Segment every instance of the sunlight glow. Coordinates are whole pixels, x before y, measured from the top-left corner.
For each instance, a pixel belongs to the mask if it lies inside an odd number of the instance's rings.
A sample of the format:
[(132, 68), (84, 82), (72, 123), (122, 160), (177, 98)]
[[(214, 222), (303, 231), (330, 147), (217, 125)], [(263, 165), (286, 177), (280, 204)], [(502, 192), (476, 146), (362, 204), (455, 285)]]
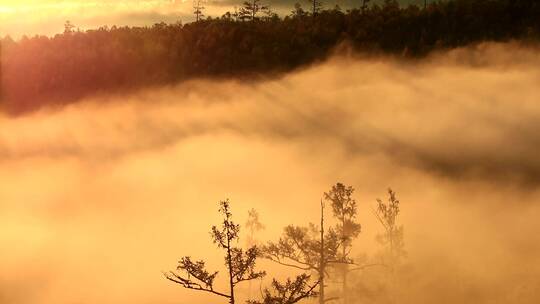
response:
[(20, 1), (7, 0), (5, 1), (0, 1), (0, 11), (5, 12), (10, 12), (14, 13), (21, 12), (26, 12), (42, 10), (77, 10), (89, 8), (131, 8), (150, 9), (165, 5), (176, 4), (176, 1), (166, 0), (156, 0), (122, 1), (109, 1), (105, 0), (97, 1), (82, 1), (78, 0), (64, 1), (36, 1), (32, 0)]
[(123, 0), (119, 1), (109, 0), (92, 0), (86, 1), (78, 0), (0, 0), (0, 37), (7, 34), (16, 36), (41, 34), (48, 35), (54, 34), (59, 32), (63, 23), (68, 19), (82, 28), (91, 28), (103, 25), (111, 25), (115, 24), (122, 25), (146, 24), (154, 22), (170, 21), (175, 15), (179, 20), (181, 15), (187, 16), (190, 12), (190, 4), (183, 0)]

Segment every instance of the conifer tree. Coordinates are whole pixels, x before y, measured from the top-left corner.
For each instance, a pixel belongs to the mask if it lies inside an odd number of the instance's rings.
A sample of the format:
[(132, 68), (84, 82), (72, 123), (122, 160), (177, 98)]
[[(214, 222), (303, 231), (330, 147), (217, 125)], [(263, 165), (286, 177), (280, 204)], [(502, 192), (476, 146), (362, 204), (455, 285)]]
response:
[(261, 13), (268, 13), (270, 8), (266, 5), (261, 4), (261, 0), (250, 0), (244, 2), (243, 5), (238, 13), (239, 14), (239, 18), (243, 21), (249, 20), (250, 21), (254, 21), (258, 19), (258, 14)]
[(193, 6), (194, 12), (193, 12), (196, 17), (196, 22), (200, 21), (203, 17), (204, 19), (204, 15), (203, 11), (205, 10), (204, 4), (204, 0), (193, 0)]
[(219, 226), (213, 226), (211, 232), (212, 240), (218, 247), (224, 251), (225, 262), (228, 278), (229, 291), (217, 291), (214, 286), (214, 281), (218, 275), (218, 271), (207, 271), (204, 260), (194, 261), (188, 256), (182, 257), (177, 267), (177, 271), (170, 271), (164, 274), (167, 279), (180, 285), (185, 288), (211, 293), (228, 299), (230, 304), (235, 304), (235, 287), (242, 282), (261, 278), (265, 275), (265, 271), (255, 271), (256, 260), (259, 255), (259, 249), (255, 246), (251, 247), (245, 251), (233, 245), (239, 238), (240, 226), (232, 222), (232, 214), (230, 210), (230, 203), (228, 199), (220, 202), (219, 212), (223, 215), (223, 223)]
[(272, 282), (271, 289), (266, 288), (263, 292), (263, 301), (248, 301), (248, 304), (291, 304), (299, 302), (300, 300), (316, 296), (318, 294), (314, 290), (319, 282), (309, 285), (310, 276), (306, 274), (298, 275), (295, 280), (287, 279), (285, 283), (281, 283), (274, 279)]
[(265, 257), (279, 264), (305, 271), (312, 271), (316, 273), (319, 287), (318, 295), (319, 299), (319, 304), (323, 304), (337, 298), (326, 298), (325, 293), (325, 280), (328, 276), (329, 268), (336, 264), (348, 262), (341, 259), (340, 248), (343, 243), (337, 231), (333, 228), (325, 229), (324, 203), (321, 199), (321, 208), (320, 225), (310, 224), (309, 227), (303, 227), (290, 225), (285, 228), (282, 237), (276, 242), (269, 242), (263, 249)]
[(342, 183), (338, 183), (332, 187), (330, 191), (324, 194), (324, 198), (331, 203), (334, 216), (337, 221), (336, 230), (341, 239), (341, 250), (339, 259), (346, 262), (337, 265), (338, 269), (342, 276), (342, 291), (343, 303), (348, 303), (348, 275), (351, 270), (349, 267), (349, 263), (353, 263), (350, 254), (352, 246), (352, 242), (359, 234), (361, 230), (361, 225), (356, 221), (357, 211), (357, 207), (356, 200), (352, 197), (354, 190), (354, 188), (350, 186), (346, 186)]
[(322, 1), (318, 0), (307, 0), (311, 3), (310, 4), (312, 12), (312, 16), (316, 16), (322, 9), (323, 5)]
[(388, 189), (388, 199), (386, 203), (380, 199), (377, 199), (378, 206), (374, 213), (381, 225), (383, 226), (384, 230), (382, 234), (377, 235), (377, 241), (384, 246), (383, 255), (384, 262), (390, 269), (393, 272), (396, 266), (398, 266), (402, 258), (406, 256), (406, 252), (404, 249), (404, 229), (402, 225), (398, 225), (398, 216), (400, 212), (400, 201), (397, 199), (396, 194), (392, 189)]

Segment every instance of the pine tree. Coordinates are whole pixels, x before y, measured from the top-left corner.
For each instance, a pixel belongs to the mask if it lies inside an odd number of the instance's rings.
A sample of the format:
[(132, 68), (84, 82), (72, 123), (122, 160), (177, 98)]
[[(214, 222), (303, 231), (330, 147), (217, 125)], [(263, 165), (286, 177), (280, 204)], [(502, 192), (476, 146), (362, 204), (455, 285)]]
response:
[(392, 189), (388, 189), (389, 196), (387, 202), (377, 199), (378, 206), (375, 212), (374, 212), (378, 220), (384, 228), (384, 233), (377, 235), (377, 241), (384, 246), (384, 255), (383, 253), (384, 262), (391, 270), (393, 272), (400, 261), (406, 255), (406, 251), (404, 249), (404, 229), (402, 225), (398, 225), (397, 221), (400, 210), (400, 201), (397, 199), (396, 194)]
[(295, 280), (287, 279), (285, 283), (281, 283), (274, 279), (272, 282), (271, 289), (266, 288), (263, 292), (263, 301), (248, 301), (248, 304), (291, 304), (299, 302), (300, 300), (316, 296), (317, 294), (314, 290), (319, 282), (309, 285), (310, 276), (306, 274), (298, 275)]
[(252, 0), (248, 1), (244, 1), (242, 9), (241, 7), (239, 13), (239, 17), (242, 21), (251, 20), (249, 21), (254, 21), (258, 19), (258, 14), (261, 13), (265, 12), (269, 12), (269, 7), (260, 3), (260, 0)]
[(356, 222), (357, 208), (356, 200), (352, 196), (354, 188), (350, 186), (346, 186), (342, 183), (338, 183), (332, 187), (330, 191), (324, 194), (324, 198), (331, 203), (334, 216), (338, 222), (336, 226), (336, 230), (341, 239), (341, 250), (339, 259), (348, 262), (338, 265), (338, 269), (342, 275), (342, 291), (343, 303), (348, 303), (347, 292), (348, 294), (348, 275), (351, 270), (349, 267), (349, 263), (353, 263), (352, 259), (349, 257), (352, 246), (352, 242), (359, 234), (361, 230), (361, 225)]
[[(266, 228), (264, 226), (259, 219), (259, 213), (253, 208), (248, 211), (248, 219), (245, 225), (248, 230), (248, 235), (246, 239), (246, 244), (249, 248), (257, 245), (257, 241), (255, 235), (255, 233)], [(252, 281), (249, 281), (248, 292), (248, 298), (252, 297), (251, 296), (252, 285)]]
[(193, 0), (193, 6), (194, 12), (193, 12), (196, 17), (196, 22), (200, 21), (203, 17), (204, 19), (204, 15), (203, 11), (205, 10), (204, 4), (204, 0)]
[(341, 260), (340, 249), (343, 243), (338, 233), (332, 228), (325, 230), (324, 204), (321, 199), (321, 208), (320, 225), (310, 224), (309, 227), (287, 226), (284, 230), (282, 237), (276, 243), (270, 242), (263, 249), (265, 257), (279, 264), (305, 271), (313, 271), (317, 273), (318, 284), (319, 288), (318, 295), (320, 304), (323, 304), (328, 301), (336, 298), (326, 298), (325, 293), (325, 280), (328, 275), (328, 271), (330, 267), (337, 264), (346, 263), (346, 261)]
[(225, 265), (228, 271), (228, 280), (229, 292), (218, 291), (214, 289), (214, 281), (218, 275), (218, 271), (210, 272), (206, 269), (204, 260), (194, 261), (188, 256), (182, 257), (176, 270), (184, 273), (170, 271), (164, 274), (167, 279), (180, 285), (185, 288), (202, 291), (214, 294), (228, 299), (230, 304), (235, 304), (235, 287), (242, 282), (261, 278), (265, 275), (265, 271), (256, 271), (255, 266), (256, 260), (259, 255), (259, 249), (255, 246), (251, 247), (245, 251), (233, 245), (239, 238), (240, 226), (236, 224), (232, 221), (232, 215), (229, 200), (221, 201), (219, 211), (223, 216), (223, 222), (220, 227), (212, 226), (211, 234), (214, 244), (225, 252)]
[(312, 11), (312, 16), (315, 16), (322, 10), (323, 4), (320, 0), (308, 0), (310, 3)]

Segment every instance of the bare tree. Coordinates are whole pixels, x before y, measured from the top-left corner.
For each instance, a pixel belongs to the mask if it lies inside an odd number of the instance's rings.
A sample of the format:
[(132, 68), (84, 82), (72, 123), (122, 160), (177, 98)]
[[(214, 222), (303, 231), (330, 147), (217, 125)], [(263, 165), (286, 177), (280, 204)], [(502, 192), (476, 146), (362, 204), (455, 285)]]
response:
[(205, 8), (204, 5), (205, 0), (193, 0), (193, 6), (194, 12), (193, 12), (196, 17), (196, 20), (197, 22), (204, 18), (204, 14), (203, 12)]
[(341, 273), (342, 277), (342, 291), (343, 303), (347, 304), (348, 282), (348, 275), (351, 270), (349, 268), (349, 263), (353, 264), (353, 260), (350, 258), (350, 254), (352, 247), (352, 242), (359, 234), (361, 230), (361, 225), (356, 222), (357, 208), (356, 200), (352, 197), (354, 190), (354, 188), (350, 186), (346, 186), (342, 183), (338, 183), (332, 187), (331, 190), (324, 194), (324, 198), (331, 203), (334, 216), (337, 220), (336, 230), (341, 239), (341, 250), (339, 259), (346, 262), (338, 265), (338, 269)]
[(319, 282), (309, 285), (310, 276), (306, 274), (298, 275), (295, 280), (286, 279), (288, 280), (283, 284), (274, 279), (272, 282), (272, 289), (265, 289), (263, 293), (263, 301), (248, 301), (248, 304), (291, 304), (296, 303), (303, 299), (316, 296), (317, 294), (314, 290), (319, 283)]
[(389, 196), (387, 202), (377, 199), (378, 205), (374, 213), (378, 220), (384, 228), (384, 232), (377, 236), (377, 240), (381, 245), (385, 246), (385, 251), (383, 257), (386, 263), (393, 273), (395, 267), (406, 254), (404, 247), (404, 230), (402, 225), (398, 226), (397, 221), (400, 210), (400, 201), (396, 198), (396, 194), (392, 189), (388, 189)]
[(259, 250), (254, 245), (244, 252), (241, 248), (234, 247), (232, 243), (238, 241), (239, 237), (240, 226), (236, 224), (232, 221), (232, 215), (229, 200), (220, 201), (220, 207), (219, 211), (223, 216), (223, 222), (220, 227), (212, 226), (211, 235), (214, 243), (219, 248), (225, 250), (225, 265), (228, 271), (228, 278), (229, 292), (218, 291), (214, 289), (214, 281), (218, 274), (218, 271), (212, 272), (207, 271), (203, 260), (193, 262), (189, 256), (182, 257), (176, 270), (184, 273), (179, 273), (174, 271), (170, 271), (164, 274), (167, 279), (180, 285), (185, 288), (202, 291), (214, 294), (228, 299), (230, 304), (235, 304), (235, 299), (234, 290), (236, 285), (242, 282), (261, 278), (265, 275), (265, 271), (255, 271), (255, 266), (256, 260), (259, 255)]
[(321, 199), (321, 208), (320, 227), (310, 223), (309, 227), (288, 226), (284, 229), (284, 233), (277, 243), (269, 242), (263, 249), (265, 257), (279, 264), (305, 271), (313, 271), (317, 273), (319, 290), (318, 295), (320, 304), (321, 304), (338, 298), (325, 298), (325, 279), (328, 275), (328, 268), (332, 265), (347, 262), (340, 259), (339, 249), (342, 244), (341, 238), (336, 231), (332, 227), (325, 231), (324, 216), (324, 204)]
[(257, 239), (256, 241), (255, 234), (257, 232), (265, 229), (265, 226), (260, 222), (259, 217), (259, 213), (253, 208), (248, 211), (248, 220), (247, 220), (245, 225), (249, 232), (247, 239), (247, 245), (250, 247), (256, 245)]

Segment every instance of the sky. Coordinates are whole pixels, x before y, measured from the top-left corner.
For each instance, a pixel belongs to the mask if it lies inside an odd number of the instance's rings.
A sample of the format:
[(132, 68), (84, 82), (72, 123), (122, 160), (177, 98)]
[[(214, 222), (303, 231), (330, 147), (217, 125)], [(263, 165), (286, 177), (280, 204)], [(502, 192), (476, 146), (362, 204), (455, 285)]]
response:
[[(23, 35), (52, 35), (62, 32), (65, 21), (69, 20), (74, 24), (84, 30), (106, 25), (125, 25), (134, 26), (151, 25), (158, 22), (174, 23), (178, 21), (187, 22), (193, 21), (192, 0), (58, 0), (0, 0), (0, 36), (9, 35), (13, 37), (19, 37)], [(235, 5), (239, 6), (243, 0), (208, 0), (206, 15), (220, 16), (227, 11), (233, 11)], [(282, 14), (287, 14), (298, 0), (267, 1), (276, 11)], [(344, 8), (355, 6), (356, 1), (348, 0), (333, 0), (324, 2), (328, 8), (338, 4)], [(299, 1), (307, 8), (307, 1)], [(420, 0), (411, 0), (410, 2), (423, 2)]]
[[(61, 108), (41, 110), (21, 116), (0, 115), (0, 302), (23, 304), (87, 303), (178, 304), (226, 303), (223, 299), (184, 289), (164, 279), (161, 271), (174, 270), (180, 257), (187, 255), (207, 261), (210, 268), (221, 271), (216, 283), (220, 291), (225, 285), (223, 258), (209, 237), (210, 226), (219, 223), (218, 202), (229, 197), (235, 222), (244, 225), (249, 208), (256, 208), (266, 229), (256, 236), (259, 241), (276, 240), (285, 225), (317, 222), (320, 198), (336, 181), (354, 186), (362, 231), (351, 252), (354, 258), (365, 256), (374, 262), (379, 248), (374, 238), (383, 230), (372, 214), (377, 198), (385, 199), (387, 186), (393, 188), (401, 202), (400, 224), (404, 225), (406, 260), (399, 273), (400, 303), (483, 304), (506, 303), (535, 304), (540, 302), (540, 223), (537, 218), (540, 211), (540, 139), (539, 51), (510, 44), (482, 44), (435, 54), (416, 62), (380, 57), (371, 59), (346, 54), (278, 78), (251, 84), (234, 80), (197, 80), (131, 94), (92, 97)], [(374, 304), (387, 292), (373, 285), (376, 269), (351, 276), (355, 303)], [(277, 273), (291, 272), (262, 261), (258, 266), (270, 274), (262, 283), (265, 287)], [(245, 300), (248, 285), (239, 286), (238, 295)], [(260, 281), (252, 286), (258, 291)]]

